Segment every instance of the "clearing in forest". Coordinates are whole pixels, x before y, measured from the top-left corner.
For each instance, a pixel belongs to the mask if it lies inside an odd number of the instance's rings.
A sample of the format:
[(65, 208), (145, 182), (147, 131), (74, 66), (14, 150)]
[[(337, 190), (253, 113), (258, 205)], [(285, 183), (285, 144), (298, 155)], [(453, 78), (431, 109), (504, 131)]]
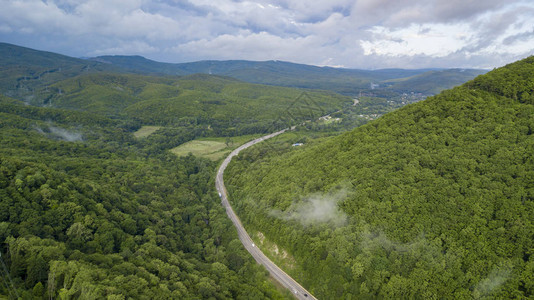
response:
[(224, 157), (240, 145), (255, 138), (255, 135), (243, 135), (245, 136), (227, 137), (219, 137), (198, 139), (187, 142), (175, 148), (170, 151), (179, 156), (186, 156), (190, 153), (196, 156), (207, 158), (215, 161)]
[(148, 136), (161, 128), (161, 126), (142, 126), (140, 129), (133, 133), (136, 138), (143, 138)]

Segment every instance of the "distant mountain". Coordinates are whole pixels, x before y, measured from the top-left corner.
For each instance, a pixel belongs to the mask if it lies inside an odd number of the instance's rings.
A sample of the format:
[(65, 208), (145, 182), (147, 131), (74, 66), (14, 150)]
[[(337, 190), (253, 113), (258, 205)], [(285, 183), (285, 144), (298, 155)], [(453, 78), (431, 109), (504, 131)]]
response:
[(432, 70), (410, 77), (388, 80), (384, 82), (387, 84), (392, 83), (392, 85), (387, 88), (389, 89), (401, 92), (413, 92), (422, 93), (428, 95), (436, 94), (443, 90), (462, 84), (472, 79), (477, 76), (487, 72), (486, 70), (474, 69), (446, 69), (444, 70)]
[(117, 67), (89, 60), (79, 59), (50, 52), (36, 50), (5, 43), (0, 43), (0, 92), (6, 95), (20, 99), (30, 99), (35, 96), (34, 91), (49, 84), (81, 74), (105, 71), (120, 71)]
[(275, 152), (274, 140), (265, 151), (261, 145), (239, 155), (229, 167), (226, 185), (243, 222), (265, 244), (276, 245), (276, 253), (284, 251), (289, 274), (298, 276), (314, 295), (322, 299), (380, 298), (389, 299), (481, 299), (534, 298), (534, 134), (534, 56), (479, 76), (463, 85), (417, 103), (406, 106), (345, 134), (299, 147), (288, 146)]
[(368, 87), (371, 82), (380, 81), (388, 79), (411, 76), (425, 72), (427, 70), (385, 70), (375, 71), (342, 69), (327, 67), (320, 67), (280, 61), (262, 61), (264, 62), (239, 60), (221, 61), (203, 61), (177, 64), (156, 62), (139, 56), (102, 56), (94, 59), (99, 62), (105, 62), (133, 72), (166, 75), (180, 75), (200, 73), (229, 76), (247, 82), (291, 87), (321, 89), (350, 94)]
[(433, 94), (445, 88), (449, 88), (462, 83), (485, 71), (481, 70), (468, 70), (463, 72), (451, 70), (427, 69), (409, 70), (397, 69), (363, 70), (313, 66), (280, 61), (266, 61), (262, 62), (238, 60), (220, 61), (203, 61), (177, 64), (157, 62), (140, 56), (103, 56), (87, 59), (74, 58), (49, 52), (35, 50), (6, 43), (0, 43), (0, 92), (8, 96), (27, 101), (42, 96), (34, 93), (39, 89), (61, 80), (83, 74), (99, 72), (134, 73), (145, 75), (162, 75), (181, 76), (199, 73), (228, 76), (246, 82), (300, 88), (329, 90), (352, 96), (373, 88), (388, 88), (395, 91), (410, 91)]
[[(147, 59), (141, 56), (118, 56), (101, 56), (90, 59), (100, 62), (112, 64), (134, 72), (173, 75), (180, 75), (200, 73), (230, 76), (242, 80), (246, 79), (263, 81), (265, 79), (259, 78), (252, 79), (244, 76), (249, 72), (258, 72), (268, 74), (282, 76), (280, 77), (302, 75), (311, 76), (311, 78), (320, 77), (328, 78), (332, 76), (337, 77), (358, 77), (376, 80), (382, 80), (405, 77), (420, 74), (430, 69), (410, 70), (399, 69), (367, 70), (347, 69), (343, 68), (323, 67), (274, 60), (268, 61), (256, 61), (236, 60), (220, 61), (212, 60), (184, 63), (163, 63)], [(265, 82), (255, 82), (258, 83), (267, 83)]]
[(156, 62), (139, 56), (103, 56), (92, 59), (99, 62), (108, 63), (133, 72), (140, 73), (175, 75), (181, 75), (199, 73), (212, 74), (228, 76), (247, 82), (292, 87), (331, 90), (342, 94), (355, 95), (364, 90), (370, 89), (371, 84), (378, 84), (379, 87), (394, 84), (394, 90), (412, 91), (430, 94), (434, 94), (444, 89), (453, 87), (486, 72), (485, 70), (460, 70), (422, 69), (410, 70), (398, 69), (364, 70), (313, 66), (280, 61), (245, 61), (241, 60), (219, 61), (203, 61), (177, 64)]
[(179, 68), (176, 64), (164, 63), (150, 60), (141, 56), (125, 56), (118, 55), (114, 56), (102, 56), (94, 58), (88, 58), (88, 60), (115, 66), (128, 71), (141, 74), (152, 75), (186, 75), (194, 73), (203, 73), (201, 72), (189, 72)]

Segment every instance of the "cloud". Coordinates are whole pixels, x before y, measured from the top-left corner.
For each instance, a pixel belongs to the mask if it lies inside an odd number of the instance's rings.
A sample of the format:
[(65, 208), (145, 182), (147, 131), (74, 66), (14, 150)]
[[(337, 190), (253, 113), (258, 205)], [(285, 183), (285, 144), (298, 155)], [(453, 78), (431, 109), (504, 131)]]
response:
[[(534, 54), (531, 46), (534, 41), (534, 36), (527, 34), (534, 29), (534, 6), (523, 3), (515, 3), (508, 6), (494, 5), (495, 10), (483, 11), (472, 9), (469, 14), (464, 14), (465, 19), (460, 19), (454, 22), (445, 22), (448, 18), (443, 18), (441, 24), (420, 23), (402, 27), (375, 26), (366, 30), (370, 33), (370, 39), (360, 41), (365, 55), (391, 58), (396, 56), (400, 59), (413, 58), (418, 58), (416, 62), (412, 59), (408, 60), (414, 62), (413, 67), (421, 67), (425, 65), (432, 65), (438, 67), (447, 67), (452, 65), (474, 67), (489, 68), (502, 65), (521, 58)], [(512, 41), (518, 41), (512, 45)], [(514, 36), (520, 39), (515, 40)], [(509, 42), (509, 46), (505, 46)]]
[(176, 46), (173, 51), (184, 54), (191, 53), (195, 53), (200, 56), (206, 58), (217, 56), (227, 59), (235, 57), (246, 57), (259, 60), (263, 57), (264, 53), (270, 53), (271, 59), (282, 59), (280, 58), (301, 54), (303, 49), (314, 45), (314, 36), (290, 38), (284, 38), (265, 32), (254, 33), (249, 31), (242, 31), (238, 34), (231, 35), (229, 34), (222, 35), (212, 39), (205, 39), (193, 41), (185, 44)]
[(78, 132), (72, 131), (58, 127), (50, 126), (49, 129), (52, 134), (63, 140), (72, 142), (77, 141), (82, 141), (82, 134)]
[(269, 214), (278, 218), (286, 220), (294, 220), (300, 222), (302, 225), (307, 226), (327, 223), (336, 227), (345, 225), (347, 221), (347, 215), (339, 208), (338, 204), (345, 199), (347, 195), (347, 189), (343, 189), (334, 193), (324, 194), (314, 194), (297, 203), (295, 203), (285, 211), (273, 210)]
[(499, 288), (503, 284), (510, 278), (512, 270), (512, 266), (508, 262), (508, 265), (498, 267), (494, 267), (487, 277), (480, 281), (475, 288), (473, 292), (473, 297), (477, 299), (482, 297), (489, 296)]
[(133, 51), (137, 53), (153, 53), (158, 51), (158, 49), (145, 42), (135, 40), (137, 41), (126, 41), (120, 45), (115, 46), (115, 47), (100, 49), (95, 50), (89, 53), (91, 56), (95, 56), (104, 55), (111, 53), (116, 54), (127, 54)]
[(0, 33), (10, 33), (14, 30), (9, 26), (7, 25), (0, 25)]
[(530, 31), (524, 32), (521, 33), (509, 36), (503, 40), (503, 44), (507, 45), (511, 45), (517, 42), (532, 39), (533, 36), (534, 38), (534, 30)]
[(81, 141), (83, 140), (82, 135), (80, 132), (75, 131), (49, 125), (47, 129), (44, 129), (40, 127), (35, 128), (39, 133), (48, 137), (62, 140), (72, 142)]
[(523, 57), (533, 54), (534, 31), (534, 2), (525, 0), (508, 1), (446, 0), (343, 0), (321, 1), (313, 3), (303, 0), (221, 0), (216, 2), (205, 0), (86, 0), (0, 0), (0, 40), (75, 56), (88, 56), (98, 54), (136, 54), (160, 61), (179, 62), (207, 59), (237, 59), (266, 60), (277, 59), (317, 65), (342, 65), (355, 68), (418, 67), (497, 67), (517, 57)]
[(414, 0), (401, 0), (397, 1), (381, 0), (359, 0), (352, 8), (352, 15), (355, 19), (359, 19), (361, 23), (385, 26), (395, 28), (404, 27), (413, 24), (431, 23), (435, 24), (444, 23), (461, 22), (500, 8), (504, 6), (504, 2), (500, 0), (490, 0), (482, 2), (475, 0), (430, 0), (426, 1)]
[(375, 54), (392, 56), (405, 55), (417, 55), (421, 54), (433, 57), (442, 57), (459, 50), (467, 45), (467, 39), (470, 35), (468, 26), (448, 25), (436, 25), (431, 28), (414, 25), (396, 31), (392, 31), (384, 27), (374, 27), (369, 30), (374, 36), (373, 40), (363, 41), (361, 43), (365, 55), (371, 55)]

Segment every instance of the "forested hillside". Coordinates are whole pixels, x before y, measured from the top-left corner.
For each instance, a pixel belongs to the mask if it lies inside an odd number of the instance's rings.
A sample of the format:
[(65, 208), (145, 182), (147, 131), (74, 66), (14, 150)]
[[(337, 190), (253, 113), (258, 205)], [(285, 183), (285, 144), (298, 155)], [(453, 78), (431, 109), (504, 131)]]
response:
[(117, 67), (97, 62), (70, 57), (54, 53), (36, 50), (5, 43), (0, 43), (0, 92), (6, 95), (23, 100), (28, 101), (32, 99), (36, 96), (36, 91), (47, 86), (52, 83), (78, 75), (103, 71), (121, 71)]
[(262, 84), (307, 88), (315, 88), (339, 91), (346, 89), (358, 89), (367, 88), (370, 82), (398, 78), (408, 77), (424, 73), (428, 70), (409, 70), (395, 69), (373, 70), (363, 70), (314, 66), (280, 61), (252, 61), (240, 60), (218, 61), (213, 60), (184, 63), (161, 63), (137, 56), (103, 56), (92, 59), (96, 61), (107, 63), (133, 72), (174, 75), (183, 75), (199, 73), (229, 76), (243, 81)]
[[(325, 91), (303, 91), (298, 89), (260, 85), (241, 82), (228, 77), (199, 74), (180, 77), (163, 77), (106, 73), (98, 73), (80, 76), (58, 82), (40, 91), (42, 96), (31, 101), (31, 104), (87, 111), (133, 122), (144, 125), (181, 126), (200, 125), (205, 128), (209, 126), (215, 135), (239, 135), (274, 130), (273, 124), (293, 106), (302, 107), (298, 113), (294, 113), (286, 121), (293, 123), (301, 122), (334, 111), (351, 104), (351, 98)], [(286, 127), (290, 124), (281, 124)]]
[(258, 145), (235, 158), (225, 176), (231, 200), (245, 226), (260, 245), (268, 245), (270, 253), (285, 253), (274, 258), (287, 265), (286, 271), (321, 299), (386, 298), (458, 299), (483, 298), (505, 299), (534, 297), (534, 95), (534, 56), (478, 77), (474, 80), (421, 102), (407, 106), (345, 134), (298, 147), (284, 146), (276, 141)]
[[(218, 138), (221, 145), (249, 138), (243, 135), (269, 132), (299, 124), (297, 133), (257, 146), (239, 156), (226, 176), (235, 205), (259, 247), (263, 247), (300, 282), (321, 299), (360, 297), (409, 298), (529, 297), (533, 295), (533, 143), (533, 59), (529, 59), (495, 71), (417, 105), (412, 105), (335, 139), (326, 137), (362, 124), (396, 108), (424, 98), (424, 93), (433, 93), (460, 79), (462, 83), (475, 73), (428, 70), (349, 70), (292, 64), (287, 62), (209, 61), (178, 65), (158, 63), (139, 57), (110, 57), (86, 60), (0, 43), (0, 235), (1, 267), (0, 298), (123, 299), (239, 299), (286, 298), (245, 251), (219, 202), (213, 183), (217, 162), (189, 155), (178, 158), (168, 150), (200, 137)], [(145, 134), (136, 138), (132, 133), (141, 128)], [(304, 142), (301, 147), (291, 147), (294, 142)]]
[(396, 79), (386, 81), (387, 85), (391, 84), (388, 89), (401, 92), (413, 92), (422, 93), (426, 95), (434, 95), (446, 89), (462, 84), (471, 79), (486, 72), (485, 70), (469, 69), (449, 69), (445, 70), (433, 70), (420, 74), (406, 78)]
[[(121, 127), (135, 130), (144, 125), (164, 126), (158, 135), (166, 135), (165, 144), (176, 144), (169, 141), (176, 131), (188, 131), (194, 136), (236, 136), (274, 131), (336, 111), (341, 123), (331, 127), (350, 129), (409, 103), (419, 101), (441, 90), (469, 80), (485, 70), (446, 70), (426, 69), (410, 70), (398, 69), (364, 70), (311, 66), (280, 61), (267, 61), (261, 62), (240, 60), (224, 61), (203, 61), (177, 64), (156, 62), (139, 56), (104, 56), (91, 59), (80, 59), (0, 42), (0, 93), (32, 105), (87, 111), (122, 120)], [(335, 92), (349, 96), (344, 98)], [(359, 103), (352, 108), (350, 103)], [(333, 92), (318, 91), (322, 89)]]
[(415, 92), (427, 95), (433, 95), (445, 89), (454, 87), (486, 72), (486, 70), (464, 69), (431, 70), (427, 69), (392, 69), (364, 70), (313, 66), (280, 61), (266, 61), (262, 62), (237, 60), (227, 61), (204, 61), (185, 63), (163, 63), (154, 61), (138, 56), (103, 56), (92, 59), (98, 62), (103, 62), (136, 73), (149, 74), (183, 75), (199, 73), (229, 76), (246, 82), (280, 86), (329, 90), (348, 95), (355, 96), (364, 91), (374, 90), (370, 84), (377, 84), (380, 89), (387, 87), (391, 90), (399, 92)]
[(178, 299), (254, 299), (283, 297), (267, 278), (265, 270), (260, 268), (243, 248), (214, 191), (213, 180), (216, 165), (209, 160), (191, 156), (179, 158), (172, 154), (154, 150), (153, 145), (136, 139), (121, 127), (119, 121), (90, 113), (26, 106), (16, 100), (0, 97), (0, 248), (2, 261), (7, 269), (1, 268), (0, 297), (31, 299)]
[[(265, 132), (332, 112), (350, 104), (351, 99), (335, 93), (315, 90), (319, 87), (308, 86), (307, 92), (298, 89), (245, 83), (232, 78), (205, 74), (196, 74), (195, 68), (186, 67), (184, 72), (166, 72), (168, 64), (154, 62), (138, 57), (126, 57), (127, 64), (111, 64), (102, 58), (98, 61), (74, 58), (58, 54), (31, 49), (0, 42), (0, 93), (32, 105), (86, 111), (124, 120), (132, 129), (144, 125), (160, 125), (174, 127), (196, 127), (197, 130), (211, 129), (210, 135), (223, 136)], [(293, 114), (280, 124), (275, 123), (292, 106), (300, 100), (305, 100), (296, 106), (307, 106), (306, 112), (311, 114)], [(231, 71), (233, 63), (223, 64), (219, 67)], [(300, 66), (305, 68), (320, 69), (312, 66)], [(175, 75), (179, 74), (188, 76), (168, 76), (169, 73)], [(294, 71), (291, 76), (297, 76)]]

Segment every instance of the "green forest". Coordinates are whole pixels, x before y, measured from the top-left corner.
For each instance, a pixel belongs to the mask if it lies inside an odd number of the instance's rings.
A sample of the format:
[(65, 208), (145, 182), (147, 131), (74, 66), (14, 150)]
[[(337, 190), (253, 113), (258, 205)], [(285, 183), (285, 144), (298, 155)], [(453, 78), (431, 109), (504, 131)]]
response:
[(282, 62), (208, 61), (184, 64), (159, 63), (139, 57), (76, 58), (0, 43), (0, 242), (0, 299), (292, 299), (291, 292), (281, 288), (244, 248), (215, 191), (214, 180), (222, 155), (200, 157), (186, 152), (174, 155), (180, 145), (219, 144), (226, 153), (255, 136), (294, 126), (292, 130), (248, 149), (234, 158), (224, 176), (231, 202), (256, 244), (318, 299), (421, 298), (534, 298), (534, 95), (534, 57), (511, 64), (421, 102), (403, 106), (485, 72), (481, 70), (354, 70), (309, 66)]
[(534, 134), (534, 56), (478, 77), (462, 86), (441, 93), (424, 101), (409, 105), (349, 132), (334, 137), (308, 141), (301, 147), (291, 147), (291, 142), (298, 141), (298, 132), (291, 138), (282, 136), (249, 149), (242, 153), (230, 164), (226, 181), (232, 204), (251, 235), (261, 237), (260, 246), (266, 240), (287, 252), (292, 261), (285, 270), (319, 299), (402, 298), (445, 299), (524, 299), (534, 297)]
[(81, 297), (85, 299), (238, 299), (285, 298), (267, 278), (266, 271), (257, 265), (242, 246), (214, 191), (213, 181), (216, 164), (209, 160), (190, 156), (180, 158), (167, 152), (156, 151), (144, 140), (137, 140), (115, 120), (89, 113), (25, 106), (14, 100), (2, 96), (0, 103), (0, 221), (1, 257), (6, 268), (0, 268), (2, 277), (0, 294), (13, 299), (75, 299)]
[[(117, 118), (130, 119), (144, 125), (156, 125), (171, 126), (192, 123), (202, 125), (208, 125), (217, 130), (232, 128), (240, 133), (238, 128), (270, 124), (288, 108), (292, 102), (298, 101), (303, 91), (296, 89), (244, 83), (231, 78), (199, 74), (182, 77), (157, 77), (108, 73), (100, 73), (79, 76), (53, 84), (40, 91), (40, 95), (32, 104), (87, 111)], [(345, 97), (331, 92), (317, 91), (306, 91), (316, 108), (318, 117), (322, 113), (338, 110), (351, 101), (349, 97)], [(312, 116), (303, 116), (297, 115), (294, 122), (302, 121)]]
[[(214, 177), (218, 162), (190, 155), (179, 157), (168, 150), (200, 137), (221, 137), (231, 141), (233, 136), (274, 131), (345, 107), (351, 103), (350, 98), (326, 91), (296, 89), (244, 83), (231, 78), (199, 74), (186, 76), (148, 76), (116, 72), (114, 67), (50, 53), (2, 46), (1, 91), (16, 98), (0, 95), (0, 233), (1, 275), (0, 298), (19, 299), (260, 299), (284, 299), (291, 296), (269, 278), (267, 271), (253, 260), (243, 247), (215, 192)], [(142, 138), (135, 138), (133, 133), (144, 125), (156, 125), (158, 130)]]
[(278, 86), (328, 90), (347, 95), (356, 95), (365, 90), (369, 90), (371, 83), (379, 84), (380, 89), (398, 92), (419, 92), (427, 94), (435, 94), (443, 90), (463, 83), (488, 71), (479, 69), (446, 69), (440, 70), (418, 69), (392, 69), (364, 70), (314, 66), (281, 61), (248, 61), (242, 60), (220, 61), (211, 60), (186, 63), (163, 63), (150, 60), (140, 56), (128, 56), (114, 55), (94, 58), (93, 62), (104, 62), (134, 73), (146, 74), (187, 75), (199, 73), (227, 76), (246, 82)]

